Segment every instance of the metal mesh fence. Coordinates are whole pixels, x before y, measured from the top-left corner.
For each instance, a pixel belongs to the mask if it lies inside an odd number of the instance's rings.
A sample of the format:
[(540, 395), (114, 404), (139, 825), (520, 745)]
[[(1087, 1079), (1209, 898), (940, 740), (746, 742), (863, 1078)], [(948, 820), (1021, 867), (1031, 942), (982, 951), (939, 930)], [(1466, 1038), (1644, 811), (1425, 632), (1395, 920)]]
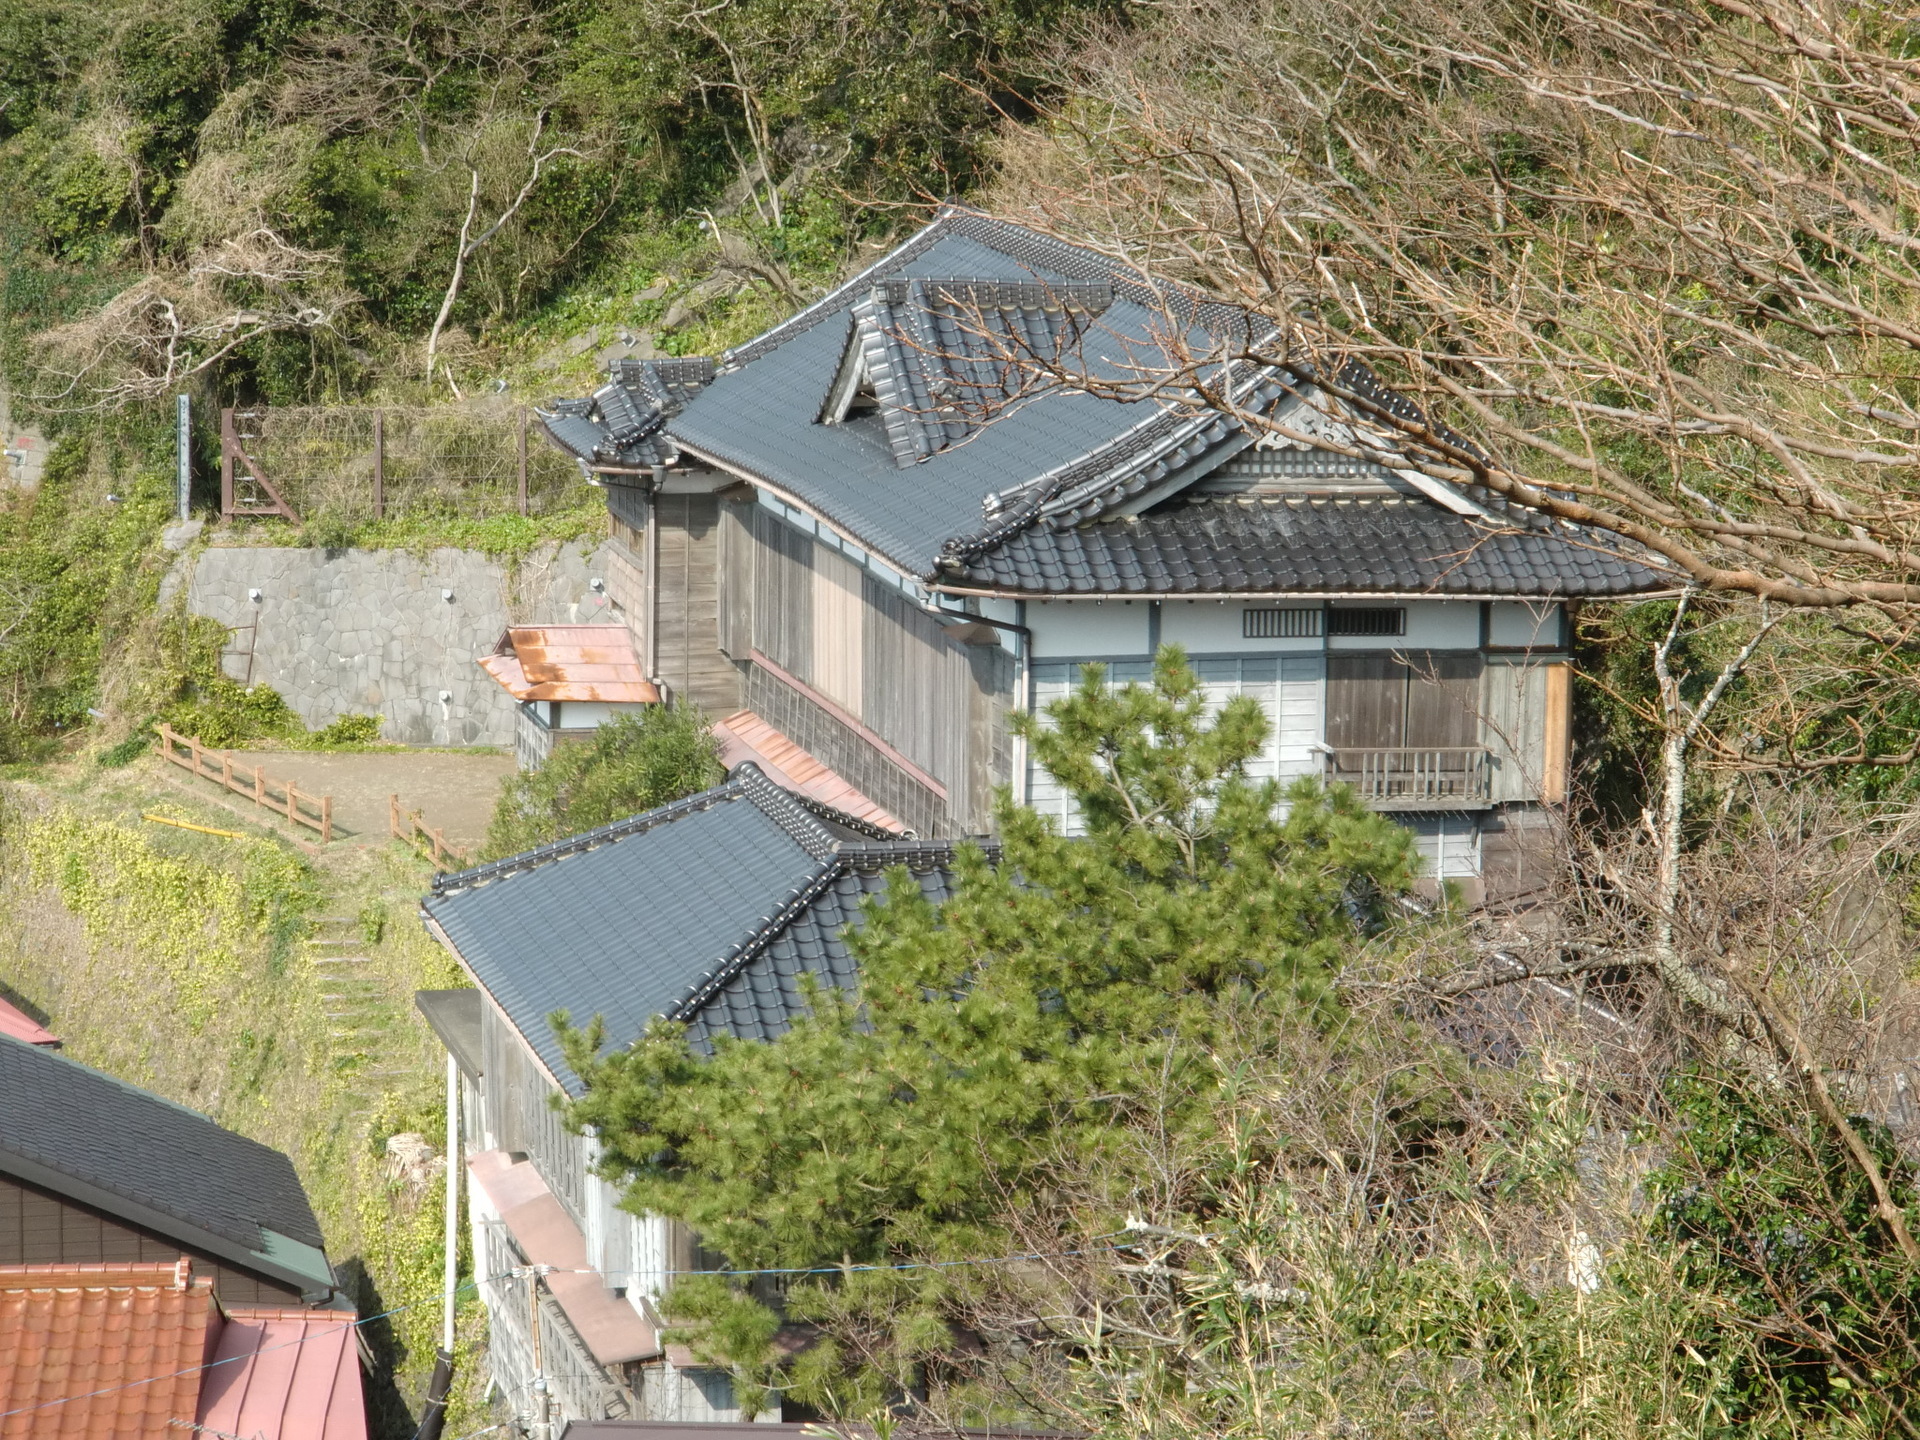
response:
[(483, 412), (438, 408), (284, 407), (231, 412), (231, 442), (240, 451), (231, 457), (234, 509), (243, 512), (270, 501), (245, 461), (246, 457), (303, 521), (324, 513), (355, 521), (429, 512), (476, 518), (521, 512), (537, 515), (577, 502), (587, 487), (574, 462), (547, 441), (531, 413), (519, 407)]

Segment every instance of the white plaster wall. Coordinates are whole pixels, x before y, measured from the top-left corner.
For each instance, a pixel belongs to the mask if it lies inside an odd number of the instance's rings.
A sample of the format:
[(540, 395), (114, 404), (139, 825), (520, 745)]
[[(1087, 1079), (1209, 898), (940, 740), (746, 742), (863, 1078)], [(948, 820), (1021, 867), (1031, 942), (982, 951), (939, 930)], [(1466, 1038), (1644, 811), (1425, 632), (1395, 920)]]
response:
[(1061, 657), (1148, 656), (1149, 603), (1145, 602), (1044, 601), (1027, 604), (1027, 623), (1033, 633), (1035, 658)]
[(1249, 609), (1300, 608), (1320, 610), (1319, 601), (1291, 604), (1283, 597), (1270, 602), (1167, 601), (1162, 606), (1161, 643), (1183, 645), (1190, 655), (1221, 654), (1319, 653), (1323, 645), (1320, 637), (1290, 638), (1244, 638), (1243, 612)]
[(1490, 643), (1497, 646), (1557, 647), (1560, 640), (1560, 606), (1556, 603), (1533, 604), (1510, 602), (1496, 602), (1491, 607), (1489, 630)]
[(1329, 648), (1337, 650), (1476, 649), (1480, 641), (1480, 609), (1478, 601), (1414, 601), (1403, 604), (1406, 611), (1406, 633), (1399, 637), (1329, 637)]

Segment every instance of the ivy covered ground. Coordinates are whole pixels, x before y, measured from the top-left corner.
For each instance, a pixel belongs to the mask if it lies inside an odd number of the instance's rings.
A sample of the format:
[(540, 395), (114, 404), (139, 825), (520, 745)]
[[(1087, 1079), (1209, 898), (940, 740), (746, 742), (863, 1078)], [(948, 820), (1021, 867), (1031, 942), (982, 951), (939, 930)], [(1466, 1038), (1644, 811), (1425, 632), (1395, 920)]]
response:
[[(401, 846), (334, 846), (316, 857), (271, 829), (180, 792), (151, 758), (114, 770), (86, 760), (50, 767), (0, 786), (0, 987), (45, 1017), (72, 1057), (139, 1084), (291, 1155), (308, 1188), (334, 1264), (365, 1315), (394, 1312), (368, 1329), (383, 1364), (371, 1403), (381, 1435), (407, 1436), (439, 1341), (443, 1182), (439, 1175), (408, 1176), (387, 1162), (388, 1137), (414, 1131), (438, 1148), (444, 1130), (442, 1050), (411, 1004), (415, 989), (462, 984), (456, 969), (413, 918), (431, 870)], [(490, 1423), (468, 1364), (450, 1414), (451, 1434)], [(469, 1293), (462, 1313), (461, 1348), (468, 1355), (483, 1338), (482, 1312)], [(231, 839), (144, 820), (145, 813), (243, 834)]]

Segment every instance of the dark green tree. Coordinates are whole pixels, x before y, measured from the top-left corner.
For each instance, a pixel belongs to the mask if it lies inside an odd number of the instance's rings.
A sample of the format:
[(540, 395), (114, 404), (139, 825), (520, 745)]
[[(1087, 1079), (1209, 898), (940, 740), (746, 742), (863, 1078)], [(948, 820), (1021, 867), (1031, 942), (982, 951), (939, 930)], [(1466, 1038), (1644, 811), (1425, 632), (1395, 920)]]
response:
[[(863, 977), (856, 995), (816, 989), (810, 1013), (773, 1044), (718, 1042), (710, 1058), (691, 1051), (680, 1027), (659, 1024), (631, 1048), (603, 1054), (604, 1031), (555, 1017), (570, 1063), (589, 1087), (567, 1118), (598, 1133), (607, 1177), (625, 1185), (629, 1206), (686, 1222), (735, 1268), (836, 1269), (826, 1278), (798, 1276), (786, 1291), (787, 1315), (820, 1323), (824, 1335), (794, 1363), (777, 1360), (774, 1314), (747, 1290), (708, 1276), (676, 1288), (668, 1303), (692, 1345), (733, 1369), (749, 1410), (777, 1383), (805, 1404), (855, 1416), (926, 1386), (964, 1397), (969, 1368), (955, 1337), (971, 1271), (957, 1262), (1004, 1253), (1011, 1242), (1004, 1216), (1040, 1203), (1050, 1165), (1117, 1176), (1113, 1205), (1124, 1206), (1129, 1129), (1206, 1125), (1218, 1034), (1266, 1016), (1334, 1015), (1330, 980), (1412, 878), (1413, 854), (1408, 832), (1309, 781), (1284, 789), (1246, 773), (1269, 731), (1257, 702), (1239, 697), (1212, 712), (1183, 656), (1172, 648), (1159, 655), (1152, 685), (1109, 688), (1095, 665), (1078, 691), (1023, 728), (1037, 760), (1072, 791), (1087, 833), (1075, 839), (1003, 796), (998, 808), (999, 853), (962, 849), (952, 899), (934, 906), (904, 870), (850, 938)], [(1124, 1211), (1094, 1219), (1118, 1227)]]
[(501, 858), (659, 806), (718, 784), (725, 776), (707, 722), (696, 708), (651, 706), (637, 715), (621, 715), (599, 728), (590, 742), (557, 747), (541, 767), (515, 775), (508, 782), (496, 806), (483, 851), (484, 859)]

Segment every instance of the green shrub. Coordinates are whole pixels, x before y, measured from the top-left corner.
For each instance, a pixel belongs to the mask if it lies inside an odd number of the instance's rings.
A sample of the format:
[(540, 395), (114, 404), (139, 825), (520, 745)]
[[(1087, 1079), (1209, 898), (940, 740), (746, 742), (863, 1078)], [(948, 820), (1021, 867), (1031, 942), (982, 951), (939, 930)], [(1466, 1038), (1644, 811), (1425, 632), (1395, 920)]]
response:
[(512, 777), (500, 796), (481, 857), (491, 859), (513, 854), (679, 799), (719, 783), (725, 774), (705, 718), (696, 708), (653, 706), (638, 714), (621, 715), (600, 728), (591, 742), (559, 747), (540, 768)]
[(264, 685), (245, 686), (224, 677), (194, 681), (191, 697), (171, 707), (163, 716), (179, 733), (194, 736), (209, 748), (228, 749), (265, 739), (282, 740), (303, 736), (306, 726), (275, 689)]
[(316, 749), (354, 749), (378, 743), (383, 722), (380, 716), (347, 714), (339, 716), (320, 730), (312, 732), (307, 744)]

